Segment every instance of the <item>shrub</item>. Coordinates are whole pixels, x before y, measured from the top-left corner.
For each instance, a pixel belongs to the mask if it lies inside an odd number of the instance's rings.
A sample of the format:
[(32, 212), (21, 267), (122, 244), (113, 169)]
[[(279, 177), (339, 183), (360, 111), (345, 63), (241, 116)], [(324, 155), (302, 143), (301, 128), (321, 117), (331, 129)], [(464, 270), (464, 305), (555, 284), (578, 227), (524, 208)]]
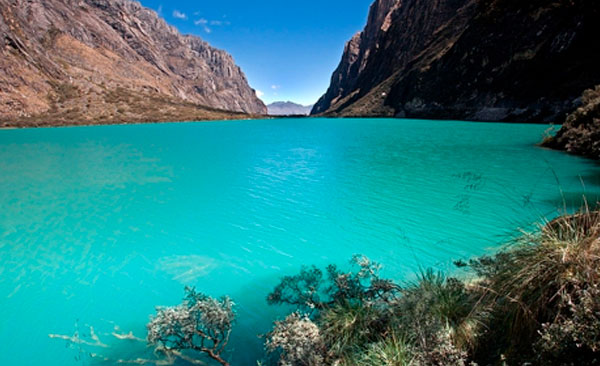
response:
[(299, 274), (292, 276), (287, 276), (283, 277), (272, 293), (268, 295), (267, 300), (268, 304), (287, 304), (294, 305), (303, 309), (323, 309), (327, 304), (320, 299), (323, 295), (323, 272), (315, 266), (302, 268)]
[(323, 272), (314, 266), (310, 267), (303, 267), (298, 275), (284, 277), (267, 299), (269, 304), (288, 304), (297, 306), (300, 310), (307, 310), (311, 313), (315, 310), (323, 310), (339, 304), (352, 303), (375, 302), (381, 301), (388, 302), (394, 299), (400, 290), (392, 281), (379, 278), (380, 265), (363, 256), (354, 256), (351, 262), (356, 270), (346, 273), (342, 272), (334, 265), (328, 266), (326, 270), (327, 275), (325, 279)]
[(425, 347), (418, 345), (414, 351), (414, 360), (410, 365), (419, 366), (464, 366), (468, 364), (468, 352), (456, 346), (452, 334), (452, 330), (449, 326), (438, 330), (433, 334), (428, 335), (428, 343)]
[(209, 357), (225, 366), (230, 364), (221, 357), (228, 343), (232, 325), (235, 315), (233, 308), (234, 304), (227, 296), (218, 300), (197, 292), (193, 288), (185, 287), (186, 295), (182, 304), (172, 307), (157, 308), (157, 315), (153, 317), (147, 326), (149, 343), (167, 352), (172, 351), (192, 350), (203, 353)]
[(320, 366), (324, 364), (325, 354), (325, 346), (321, 336), (319, 327), (306, 315), (301, 315), (297, 312), (291, 314), (285, 318), (285, 320), (276, 322), (273, 330), (267, 335), (266, 348), (268, 352), (280, 352), (279, 365), (284, 366)]
[[(417, 282), (402, 288), (391, 281), (379, 277), (380, 266), (363, 257), (357, 256), (352, 260), (360, 270), (348, 273), (341, 273), (333, 266), (328, 267), (328, 279), (324, 280), (321, 271), (315, 267), (305, 268), (297, 275), (284, 278), (270, 299), (277, 298), (281, 303), (300, 304), (307, 299), (318, 311), (315, 317), (324, 347), (328, 350), (326, 359), (330, 364), (349, 365), (361, 365), (378, 360), (379, 364), (402, 365), (464, 365), (467, 358), (467, 351), (474, 342), (480, 327), (479, 313), (473, 310), (477, 298), (458, 280), (430, 271), (423, 273)], [(282, 323), (276, 323), (276, 330), (282, 327)]]

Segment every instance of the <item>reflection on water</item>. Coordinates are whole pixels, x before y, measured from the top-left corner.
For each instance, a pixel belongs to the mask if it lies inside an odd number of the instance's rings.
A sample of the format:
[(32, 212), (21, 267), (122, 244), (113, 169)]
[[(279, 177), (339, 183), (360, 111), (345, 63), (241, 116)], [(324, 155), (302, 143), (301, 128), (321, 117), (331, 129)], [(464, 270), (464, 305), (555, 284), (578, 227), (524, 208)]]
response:
[(580, 206), (584, 191), (591, 202), (600, 198), (600, 168), (590, 161), (533, 146), (542, 136), (545, 126), (374, 119), (289, 119), (216, 123), (145, 125), (0, 131), (0, 307), (5, 315), (0, 322), (0, 343), (14, 352), (0, 352), (0, 365), (113, 365), (119, 360), (151, 359), (154, 355), (144, 346), (145, 325), (156, 306), (180, 303), (185, 284), (214, 296), (229, 294), (238, 304), (238, 321), (233, 331), (230, 358), (235, 366), (254, 364), (263, 347), (257, 334), (265, 333), (281, 309), (267, 307), (265, 297), (280, 276), (297, 271), (302, 264), (345, 264), (357, 252), (385, 264), (384, 274), (399, 280), (408, 279), (419, 266), (450, 270), (452, 261), (488, 253), (519, 231), (562, 208)]

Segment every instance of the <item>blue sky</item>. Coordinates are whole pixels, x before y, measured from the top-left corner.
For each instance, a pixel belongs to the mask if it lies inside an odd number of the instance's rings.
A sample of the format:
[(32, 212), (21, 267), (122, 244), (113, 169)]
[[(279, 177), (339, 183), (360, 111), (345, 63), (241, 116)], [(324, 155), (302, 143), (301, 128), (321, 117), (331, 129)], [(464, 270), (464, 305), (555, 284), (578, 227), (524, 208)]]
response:
[(369, 7), (373, 0), (289, 0), (285, 1), (265, 0), (246, 1), (230, 0), (213, 1), (199, 0), (141, 0), (142, 4), (157, 11), (171, 24), (177, 27), (182, 33), (198, 35), (214, 46), (228, 51), (242, 68), (249, 80), (251, 86), (263, 93), (261, 98), (267, 103), (280, 100), (289, 100), (303, 104), (312, 104), (324, 93), (328, 86), (332, 72), (339, 62), (345, 42), (365, 25)]

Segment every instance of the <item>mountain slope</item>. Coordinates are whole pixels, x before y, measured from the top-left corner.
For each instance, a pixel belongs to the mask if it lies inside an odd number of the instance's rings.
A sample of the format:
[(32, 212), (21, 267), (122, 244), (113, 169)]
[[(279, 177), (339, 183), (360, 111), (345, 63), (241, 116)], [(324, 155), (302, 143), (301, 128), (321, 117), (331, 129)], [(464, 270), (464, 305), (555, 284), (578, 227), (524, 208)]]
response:
[(534, 0), (528, 1), (506, 0), (377, 0), (372, 7), (367, 28), (348, 43), (340, 65), (333, 75), (330, 88), (314, 107), (312, 113), (345, 116), (385, 116), (523, 122), (561, 121), (577, 107), (582, 91), (600, 82), (600, 44), (596, 40), (600, 27), (597, 18), (600, 12), (600, 3), (592, 0)]
[(234, 112), (260, 114), (266, 113), (266, 106), (259, 100), (240, 69), (226, 52), (215, 49), (197, 37), (181, 35), (154, 12), (131, 0), (0, 0), (0, 118), (6, 121), (44, 121), (48, 118), (65, 122), (96, 122), (135, 121), (146, 117), (152, 120), (170, 120), (193, 115), (213, 117), (227, 116)]
[(288, 101), (286, 102), (275, 102), (267, 105), (269, 115), (278, 115), (282, 116), (289, 115), (309, 115), (312, 109), (313, 105), (305, 106)]

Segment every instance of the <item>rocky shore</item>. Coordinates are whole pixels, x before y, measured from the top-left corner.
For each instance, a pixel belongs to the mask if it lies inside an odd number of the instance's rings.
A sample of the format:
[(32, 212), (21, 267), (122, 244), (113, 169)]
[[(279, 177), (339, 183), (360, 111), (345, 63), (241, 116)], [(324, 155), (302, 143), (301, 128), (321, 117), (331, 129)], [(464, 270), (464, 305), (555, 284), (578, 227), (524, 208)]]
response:
[(542, 145), (548, 147), (563, 150), (575, 154), (598, 160), (600, 160), (600, 85), (585, 91), (582, 98), (582, 106), (568, 116), (565, 123), (555, 136), (547, 139)]

